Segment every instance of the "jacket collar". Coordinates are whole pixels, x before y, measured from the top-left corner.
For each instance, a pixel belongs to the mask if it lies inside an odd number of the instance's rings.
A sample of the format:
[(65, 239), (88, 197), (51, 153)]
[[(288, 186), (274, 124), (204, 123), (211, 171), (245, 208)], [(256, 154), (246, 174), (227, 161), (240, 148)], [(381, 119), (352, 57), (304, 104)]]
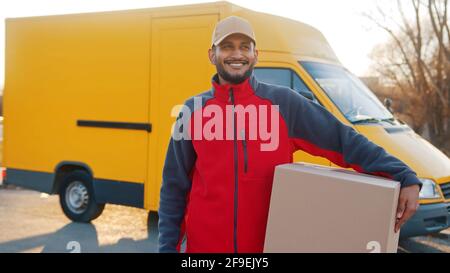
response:
[(224, 102), (231, 102), (230, 95), (230, 90), (232, 90), (234, 97), (236, 103), (241, 101), (254, 94), (257, 86), (257, 81), (253, 74), (249, 77), (240, 84), (219, 84), (219, 79), (218, 74), (215, 74), (212, 79), (213, 91), (214, 97)]

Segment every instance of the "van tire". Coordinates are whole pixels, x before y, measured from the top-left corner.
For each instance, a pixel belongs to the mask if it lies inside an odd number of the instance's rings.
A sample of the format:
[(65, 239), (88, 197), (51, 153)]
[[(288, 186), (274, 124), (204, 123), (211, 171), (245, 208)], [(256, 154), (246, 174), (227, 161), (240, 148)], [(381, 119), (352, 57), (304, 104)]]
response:
[(79, 222), (88, 223), (100, 216), (104, 208), (105, 204), (100, 204), (96, 202), (92, 182), (92, 177), (87, 172), (80, 170), (75, 170), (65, 176), (62, 182), (59, 193), (61, 207), (65, 215), (74, 222)]
[(147, 228), (148, 238), (157, 238), (159, 232), (158, 231), (158, 225), (159, 217), (157, 212), (155, 211), (149, 211), (147, 221)]

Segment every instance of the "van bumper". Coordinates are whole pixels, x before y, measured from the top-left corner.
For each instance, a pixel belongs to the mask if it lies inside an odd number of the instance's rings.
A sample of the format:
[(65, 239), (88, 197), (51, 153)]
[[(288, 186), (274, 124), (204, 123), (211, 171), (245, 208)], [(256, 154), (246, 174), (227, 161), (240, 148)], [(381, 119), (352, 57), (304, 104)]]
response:
[(449, 211), (449, 203), (439, 203), (437, 204), (426, 204), (420, 205), (418, 209), (414, 215), (405, 223), (401, 229), (400, 238), (405, 238), (409, 237), (420, 236), (439, 232), (449, 227), (449, 221), (450, 216)]

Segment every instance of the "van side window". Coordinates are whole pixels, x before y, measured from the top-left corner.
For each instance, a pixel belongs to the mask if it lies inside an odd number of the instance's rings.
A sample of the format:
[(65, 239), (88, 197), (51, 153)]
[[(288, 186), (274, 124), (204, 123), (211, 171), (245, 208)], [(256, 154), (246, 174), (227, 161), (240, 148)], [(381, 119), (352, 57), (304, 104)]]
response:
[(291, 71), (287, 69), (269, 68), (255, 68), (254, 72), (257, 79), (262, 81), (263, 82), (271, 84), (284, 86), (292, 88), (291, 85)]
[(292, 71), (293, 79), (293, 84), (292, 89), (293, 89), (298, 92), (305, 97), (311, 100), (316, 103), (319, 103), (316, 98), (313, 94), (312, 92), (306, 85), (303, 81), (296, 73)]
[(257, 79), (262, 81), (266, 83), (285, 86), (290, 88), (296, 91), (305, 97), (317, 103), (318, 103), (317, 99), (314, 96), (312, 92), (299, 77), (295, 72), (289, 69), (283, 68), (255, 68), (254, 73)]

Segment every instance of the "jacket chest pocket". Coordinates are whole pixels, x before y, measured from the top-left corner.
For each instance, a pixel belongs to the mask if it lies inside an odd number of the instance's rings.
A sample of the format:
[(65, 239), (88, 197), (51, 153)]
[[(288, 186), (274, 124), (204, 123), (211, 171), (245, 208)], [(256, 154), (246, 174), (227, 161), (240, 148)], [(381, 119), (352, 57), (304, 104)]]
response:
[(264, 180), (271, 179), (273, 176), (275, 166), (288, 161), (283, 160), (279, 151), (264, 151), (261, 147), (262, 141), (255, 139), (250, 139), (243, 128), (238, 131), (238, 145), (239, 147), (238, 152), (239, 154), (238, 159), (239, 173), (246, 179)]
[(243, 128), (240, 132), (241, 138), (241, 140), (240, 140), (242, 144), (244, 163), (244, 168), (243, 168), (245, 175), (248, 171), (248, 151), (247, 142), (245, 134), (245, 130)]

